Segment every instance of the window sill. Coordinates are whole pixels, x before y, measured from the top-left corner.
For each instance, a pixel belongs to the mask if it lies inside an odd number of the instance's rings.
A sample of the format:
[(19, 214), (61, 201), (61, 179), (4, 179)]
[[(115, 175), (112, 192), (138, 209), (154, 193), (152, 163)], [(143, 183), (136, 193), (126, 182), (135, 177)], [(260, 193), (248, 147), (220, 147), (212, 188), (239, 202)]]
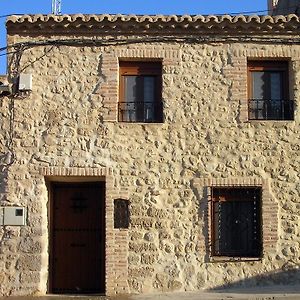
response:
[(242, 262), (246, 262), (261, 261), (262, 259), (262, 257), (237, 257), (219, 256), (211, 256), (209, 259), (210, 262)]
[(120, 124), (129, 125), (133, 124), (138, 125), (160, 125), (165, 123), (163, 122), (131, 122), (117, 121), (116, 123)]
[(294, 119), (292, 120), (262, 120), (256, 119), (258, 120), (252, 119), (247, 121), (249, 123), (281, 123), (292, 122), (296, 121)]
[(124, 232), (129, 231), (129, 228), (113, 228), (114, 231), (120, 232)]

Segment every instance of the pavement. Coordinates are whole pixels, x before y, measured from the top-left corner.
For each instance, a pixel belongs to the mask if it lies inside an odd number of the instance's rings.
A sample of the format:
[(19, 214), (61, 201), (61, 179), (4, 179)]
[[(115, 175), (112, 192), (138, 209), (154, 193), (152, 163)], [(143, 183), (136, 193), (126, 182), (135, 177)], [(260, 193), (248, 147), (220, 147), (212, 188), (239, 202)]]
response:
[(74, 296), (66, 295), (57, 295), (35, 296), (14, 296), (0, 297), (0, 300), (56, 300), (60, 299), (67, 300), (236, 300), (238, 299), (243, 300), (247, 299), (248, 300), (300, 300), (300, 283), (299, 285), (289, 286), (282, 286), (280, 285), (276, 286), (260, 287), (245, 289), (247, 288), (232, 289), (234, 288), (226, 289), (222, 289), (210, 291), (181, 292), (169, 293), (162, 293), (138, 295), (120, 295), (112, 297), (95, 295), (78, 295)]

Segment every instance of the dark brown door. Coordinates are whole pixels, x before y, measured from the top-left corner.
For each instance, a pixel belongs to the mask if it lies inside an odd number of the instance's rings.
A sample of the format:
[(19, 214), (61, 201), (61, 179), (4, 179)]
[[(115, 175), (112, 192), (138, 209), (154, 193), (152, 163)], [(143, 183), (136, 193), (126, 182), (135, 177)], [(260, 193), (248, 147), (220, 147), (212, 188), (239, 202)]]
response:
[(52, 270), (51, 291), (54, 293), (104, 293), (105, 285), (105, 254), (104, 250), (105, 240), (105, 225), (104, 202), (105, 188), (104, 183), (73, 183), (71, 184), (53, 184), (52, 229)]

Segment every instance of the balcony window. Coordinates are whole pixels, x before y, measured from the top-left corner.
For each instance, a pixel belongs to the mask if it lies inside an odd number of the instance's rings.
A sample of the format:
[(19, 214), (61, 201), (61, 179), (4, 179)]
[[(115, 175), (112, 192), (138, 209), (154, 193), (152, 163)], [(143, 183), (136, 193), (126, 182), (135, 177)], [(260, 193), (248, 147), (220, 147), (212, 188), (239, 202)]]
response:
[(289, 97), (288, 61), (250, 61), (248, 64), (248, 92), (249, 96), (248, 105), (248, 110), (249, 120), (293, 120), (294, 116), (294, 102)]
[(160, 62), (120, 62), (120, 84), (119, 107), (119, 121), (122, 122), (146, 122), (144, 123), (162, 122), (162, 114), (161, 87), (162, 67)]

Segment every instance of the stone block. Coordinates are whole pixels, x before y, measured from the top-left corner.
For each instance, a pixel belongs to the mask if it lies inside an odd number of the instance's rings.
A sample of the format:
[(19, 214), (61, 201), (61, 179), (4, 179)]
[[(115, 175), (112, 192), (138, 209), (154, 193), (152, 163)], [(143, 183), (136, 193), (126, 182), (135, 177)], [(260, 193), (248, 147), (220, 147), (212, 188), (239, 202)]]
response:
[(32, 271), (36, 271), (36, 272), (40, 271), (41, 267), (41, 260), (40, 256), (36, 255), (20, 255), (20, 256), (16, 263), (16, 270), (22, 271), (23, 272)]

